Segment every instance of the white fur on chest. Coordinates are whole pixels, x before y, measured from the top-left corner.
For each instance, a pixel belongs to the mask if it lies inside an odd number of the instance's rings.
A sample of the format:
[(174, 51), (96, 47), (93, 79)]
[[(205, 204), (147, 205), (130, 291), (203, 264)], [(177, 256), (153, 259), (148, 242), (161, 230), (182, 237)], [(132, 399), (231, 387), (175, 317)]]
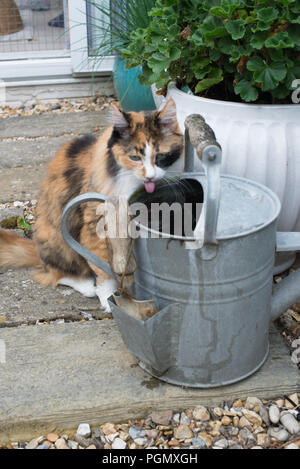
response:
[(124, 174), (122, 174), (122, 170), (119, 175), (117, 177), (115, 185), (115, 192), (114, 190), (115, 195), (120, 195), (125, 196), (128, 200), (133, 193), (140, 187), (143, 185), (143, 182), (139, 179), (133, 174), (128, 173)]

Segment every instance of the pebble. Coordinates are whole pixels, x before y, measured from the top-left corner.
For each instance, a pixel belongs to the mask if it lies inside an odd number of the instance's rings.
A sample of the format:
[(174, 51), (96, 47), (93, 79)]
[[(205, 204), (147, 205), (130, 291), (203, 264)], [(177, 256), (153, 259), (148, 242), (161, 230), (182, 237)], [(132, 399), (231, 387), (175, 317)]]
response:
[[(243, 415), (242, 410), (242, 408), (236, 407), (231, 407), (230, 411), (230, 415), (233, 416), (237, 416), (241, 417)], [(229, 415), (229, 412), (224, 412), (225, 415)]]
[(214, 441), (213, 448), (221, 449), (225, 449), (228, 448), (229, 444), (228, 446), (228, 441), (225, 439), (221, 439), (219, 440), (215, 442)]
[(82, 447), (84, 448), (88, 447), (90, 444), (90, 439), (87, 439), (80, 436), (76, 433), (74, 437), (75, 441), (80, 444), (78, 445)]
[(270, 436), (268, 434), (264, 433), (261, 433), (257, 434), (257, 444), (260, 446), (265, 447), (269, 446), (270, 442)]
[(209, 413), (205, 406), (197, 406), (193, 411), (193, 418), (196, 420), (203, 421), (207, 421), (211, 418)]
[(206, 444), (207, 448), (210, 448), (212, 446), (213, 438), (213, 437), (205, 432), (199, 432), (198, 437), (199, 438), (201, 438)]
[(55, 443), (55, 447), (58, 449), (70, 449), (70, 448), (67, 444), (67, 443), (64, 438), (61, 438), (57, 439)]
[(130, 438), (129, 434), (123, 431), (120, 431), (119, 436), (122, 440), (126, 441)]
[(229, 426), (227, 427), (226, 428), (228, 432), (228, 435), (231, 437), (237, 436), (239, 432), (239, 429), (237, 427)]
[(239, 417), (237, 416), (235, 417), (233, 417), (233, 423), (234, 427), (238, 427), (239, 423)]
[(243, 416), (243, 417), (240, 418), (239, 423), (239, 427), (242, 428), (247, 427), (251, 427), (251, 424), (247, 418)]
[(152, 439), (156, 439), (159, 433), (159, 431), (155, 429), (150, 429), (152, 430), (146, 430), (146, 434), (147, 438)]
[(254, 410), (252, 411), (258, 412), (259, 411), (259, 407), (262, 405), (262, 401), (256, 397), (248, 397), (246, 400), (245, 405), (244, 407), (249, 410)]
[(174, 437), (179, 440), (184, 439), (188, 439), (193, 437), (193, 433), (187, 425), (181, 424), (174, 430)]
[(271, 437), (276, 439), (276, 440), (284, 442), (288, 440), (289, 436), (289, 434), (286, 429), (281, 428), (277, 427), (270, 427), (268, 430), (268, 435)]
[(215, 407), (214, 409), (213, 407), (213, 414), (217, 417), (222, 417), (223, 415), (224, 410), (223, 409), (219, 407)]
[(262, 419), (262, 420), (268, 427), (270, 424), (269, 414), (265, 406), (261, 405), (260, 405), (259, 410), (259, 414)]
[(47, 435), (47, 440), (51, 442), (51, 443), (55, 443), (59, 437), (57, 434), (51, 433)]
[(38, 439), (34, 439), (32, 440), (26, 445), (26, 449), (36, 449), (39, 444)]
[(165, 425), (169, 425), (170, 421), (171, 422), (173, 415), (173, 411), (169, 410), (165, 411), (159, 411), (153, 412), (150, 416), (152, 420), (155, 424)]
[(110, 423), (107, 423), (102, 426), (102, 430), (105, 435), (108, 435), (112, 433), (116, 433), (116, 426), (113, 424), (109, 422)]
[(125, 449), (126, 447), (126, 442), (122, 439), (117, 437), (113, 442), (112, 445), (112, 449)]
[(262, 426), (258, 426), (254, 431), (254, 433), (255, 435), (260, 433), (264, 433), (264, 428)]
[(67, 444), (70, 448), (71, 449), (76, 450), (74, 449), (78, 449), (79, 443), (73, 440), (68, 440)]
[(228, 416), (223, 416), (221, 420), (222, 425), (225, 425), (226, 426), (231, 424), (232, 422), (231, 418)]
[(175, 439), (173, 439), (169, 441), (169, 445), (170, 447), (177, 446), (179, 445), (179, 441)]
[(115, 432), (117, 433), (112, 433), (108, 434), (106, 438), (107, 438), (108, 442), (113, 442), (118, 435), (119, 437), (119, 432)]
[(200, 437), (199, 436), (192, 439), (192, 444), (191, 448), (203, 449), (207, 448), (206, 442)]
[(241, 400), (239, 399), (235, 400), (233, 403), (233, 407), (243, 407), (243, 404)]
[(141, 438), (145, 436), (146, 434), (145, 430), (143, 429), (139, 429), (134, 425), (132, 425), (129, 430), (129, 434), (132, 439), (135, 440), (137, 438)]
[(135, 444), (139, 446), (145, 446), (148, 442), (147, 438), (140, 438), (142, 437), (134, 439)]
[(247, 409), (243, 409), (243, 414), (249, 422), (255, 425), (260, 425), (262, 424), (262, 420), (260, 416), (254, 411), (249, 410)]
[(242, 440), (247, 447), (251, 447), (256, 444), (256, 439), (250, 430), (246, 427), (242, 429), (241, 430), (239, 434), (240, 439)]
[(41, 450), (46, 449), (50, 449), (48, 448), (52, 445), (51, 444), (49, 445), (45, 443), (38, 445), (36, 449)]
[(214, 421), (210, 421), (208, 425), (209, 425), (211, 429), (210, 432), (212, 435), (213, 436), (218, 436), (220, 433), (220, 429), (222, 425), (222, 422), (218, 420)]
[(285, 428), (287, 429), (289, 433), (294, 434), (300, 432), (300, 424), (291, 413), (282, 413), (280, 417), (280, 421)]
[(191, 422), (189, 417), (187, 416), (185, 412), (182, 412), (180, 416), (180, 419), (179, 423), (183, 425), (190, 425)]
[(274, 404), (270, 406), (269, 411), (269, 417), (270, 421), (274, 424), (277, 424), (279, 422), (280, 418), (280, 412), (279, 408), (275, 405)]
[(79, 425), (76, 432), (79, 437), (86, 438), (90, 437), (91, 433), (91, 429), (89, 424), (87, 423), (83, 423)]
[(279, 399), (275, 401), (275, 403), (277, 406), (277, 407), (281, 409), (283, 406), (284, 408), (285, 402), (285, 400), (283, 399)]

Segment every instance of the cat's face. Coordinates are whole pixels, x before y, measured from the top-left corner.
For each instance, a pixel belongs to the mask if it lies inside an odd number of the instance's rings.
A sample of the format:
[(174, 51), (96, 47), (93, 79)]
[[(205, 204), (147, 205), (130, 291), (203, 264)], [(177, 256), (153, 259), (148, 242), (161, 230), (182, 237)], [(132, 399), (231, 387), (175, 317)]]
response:
[(113, 106), (113, 115), (114, 125), (111, 137), (108, 143), (108, 152), (107, 169), (110, 175), (119, 179), (124, 175), (124, 181), (129, 174), (135, 176), (140, 183), (144, 182), (145, 190), (150, 193), (155, 191), (156, 181), (164, 177), (166, 172), (183, 155), (183, 136), (179, 129), (176, 114), (176, 107), (173, 99), (169, 99), (162, 111), (144, 112), (137, 113), (133, 112), (124, 113)]

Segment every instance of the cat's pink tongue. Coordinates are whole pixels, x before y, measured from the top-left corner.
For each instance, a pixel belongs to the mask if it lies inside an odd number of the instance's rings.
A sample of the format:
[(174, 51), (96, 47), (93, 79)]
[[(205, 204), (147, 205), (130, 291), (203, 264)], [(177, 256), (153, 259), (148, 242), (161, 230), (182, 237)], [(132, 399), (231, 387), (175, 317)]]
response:
[(146, 182), (145, 180), (144, 185), (145, 189), (147, 193), (153, 193), (155, 190), (156, 185), (155, 182), (150, 181)]

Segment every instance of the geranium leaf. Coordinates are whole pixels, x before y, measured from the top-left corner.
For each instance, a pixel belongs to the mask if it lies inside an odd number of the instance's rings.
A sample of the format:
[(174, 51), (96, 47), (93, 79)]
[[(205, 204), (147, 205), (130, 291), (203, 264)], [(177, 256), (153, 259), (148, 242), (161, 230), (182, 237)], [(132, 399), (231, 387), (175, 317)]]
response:
[(253, 48), (257, 49), (261, 49), (264, 45), (266, 37), (266, 33), (262, 31), (256, 32), (258, 33), (253, 34), (250, 40), (250, 44)]
[(201, 80), (197, 83), (195, 90), (196, 93), (200, 93), (205, 90), (218, 83), (222, 81), (223, 79), (223, 74), (221, 69), (219, 69), (215, 68), (209, 75), (208, 77)]
[(254, 57), (249, 60), (247, 64), (247, 69), (254, 72), (253, 76), (255, 81), (262, 84), (262, 90), (267, 91), (275, 89), (279, 82), (284, 79), (287, 73), (286, 64), (279, 62), (274, 62), (270, 64), (265, 63), (260, 57)]
[(268, 48), (291, 48), (295, 46), (294, 42), (287, 32), (285, 31), (286, 32), (280, 31), (276, 36), (270, 37), (265, 41), (265, 46)]
[(236, 85), (234, 89), (235, 94), (240, 95), (243, 100), (247, 102), (252, 102), (257, 100), (258, 96), (258, 90), (251, 83), (251, 82), (245, 79), (241, 79)]
[(246, 29), (243, 20), (237, 19), (239, 20), (230, 20), (225, 23), (225, 27), (227, 31), (231, 36), (233, 40), (237, 40), (243, 38), (245, 34)]

